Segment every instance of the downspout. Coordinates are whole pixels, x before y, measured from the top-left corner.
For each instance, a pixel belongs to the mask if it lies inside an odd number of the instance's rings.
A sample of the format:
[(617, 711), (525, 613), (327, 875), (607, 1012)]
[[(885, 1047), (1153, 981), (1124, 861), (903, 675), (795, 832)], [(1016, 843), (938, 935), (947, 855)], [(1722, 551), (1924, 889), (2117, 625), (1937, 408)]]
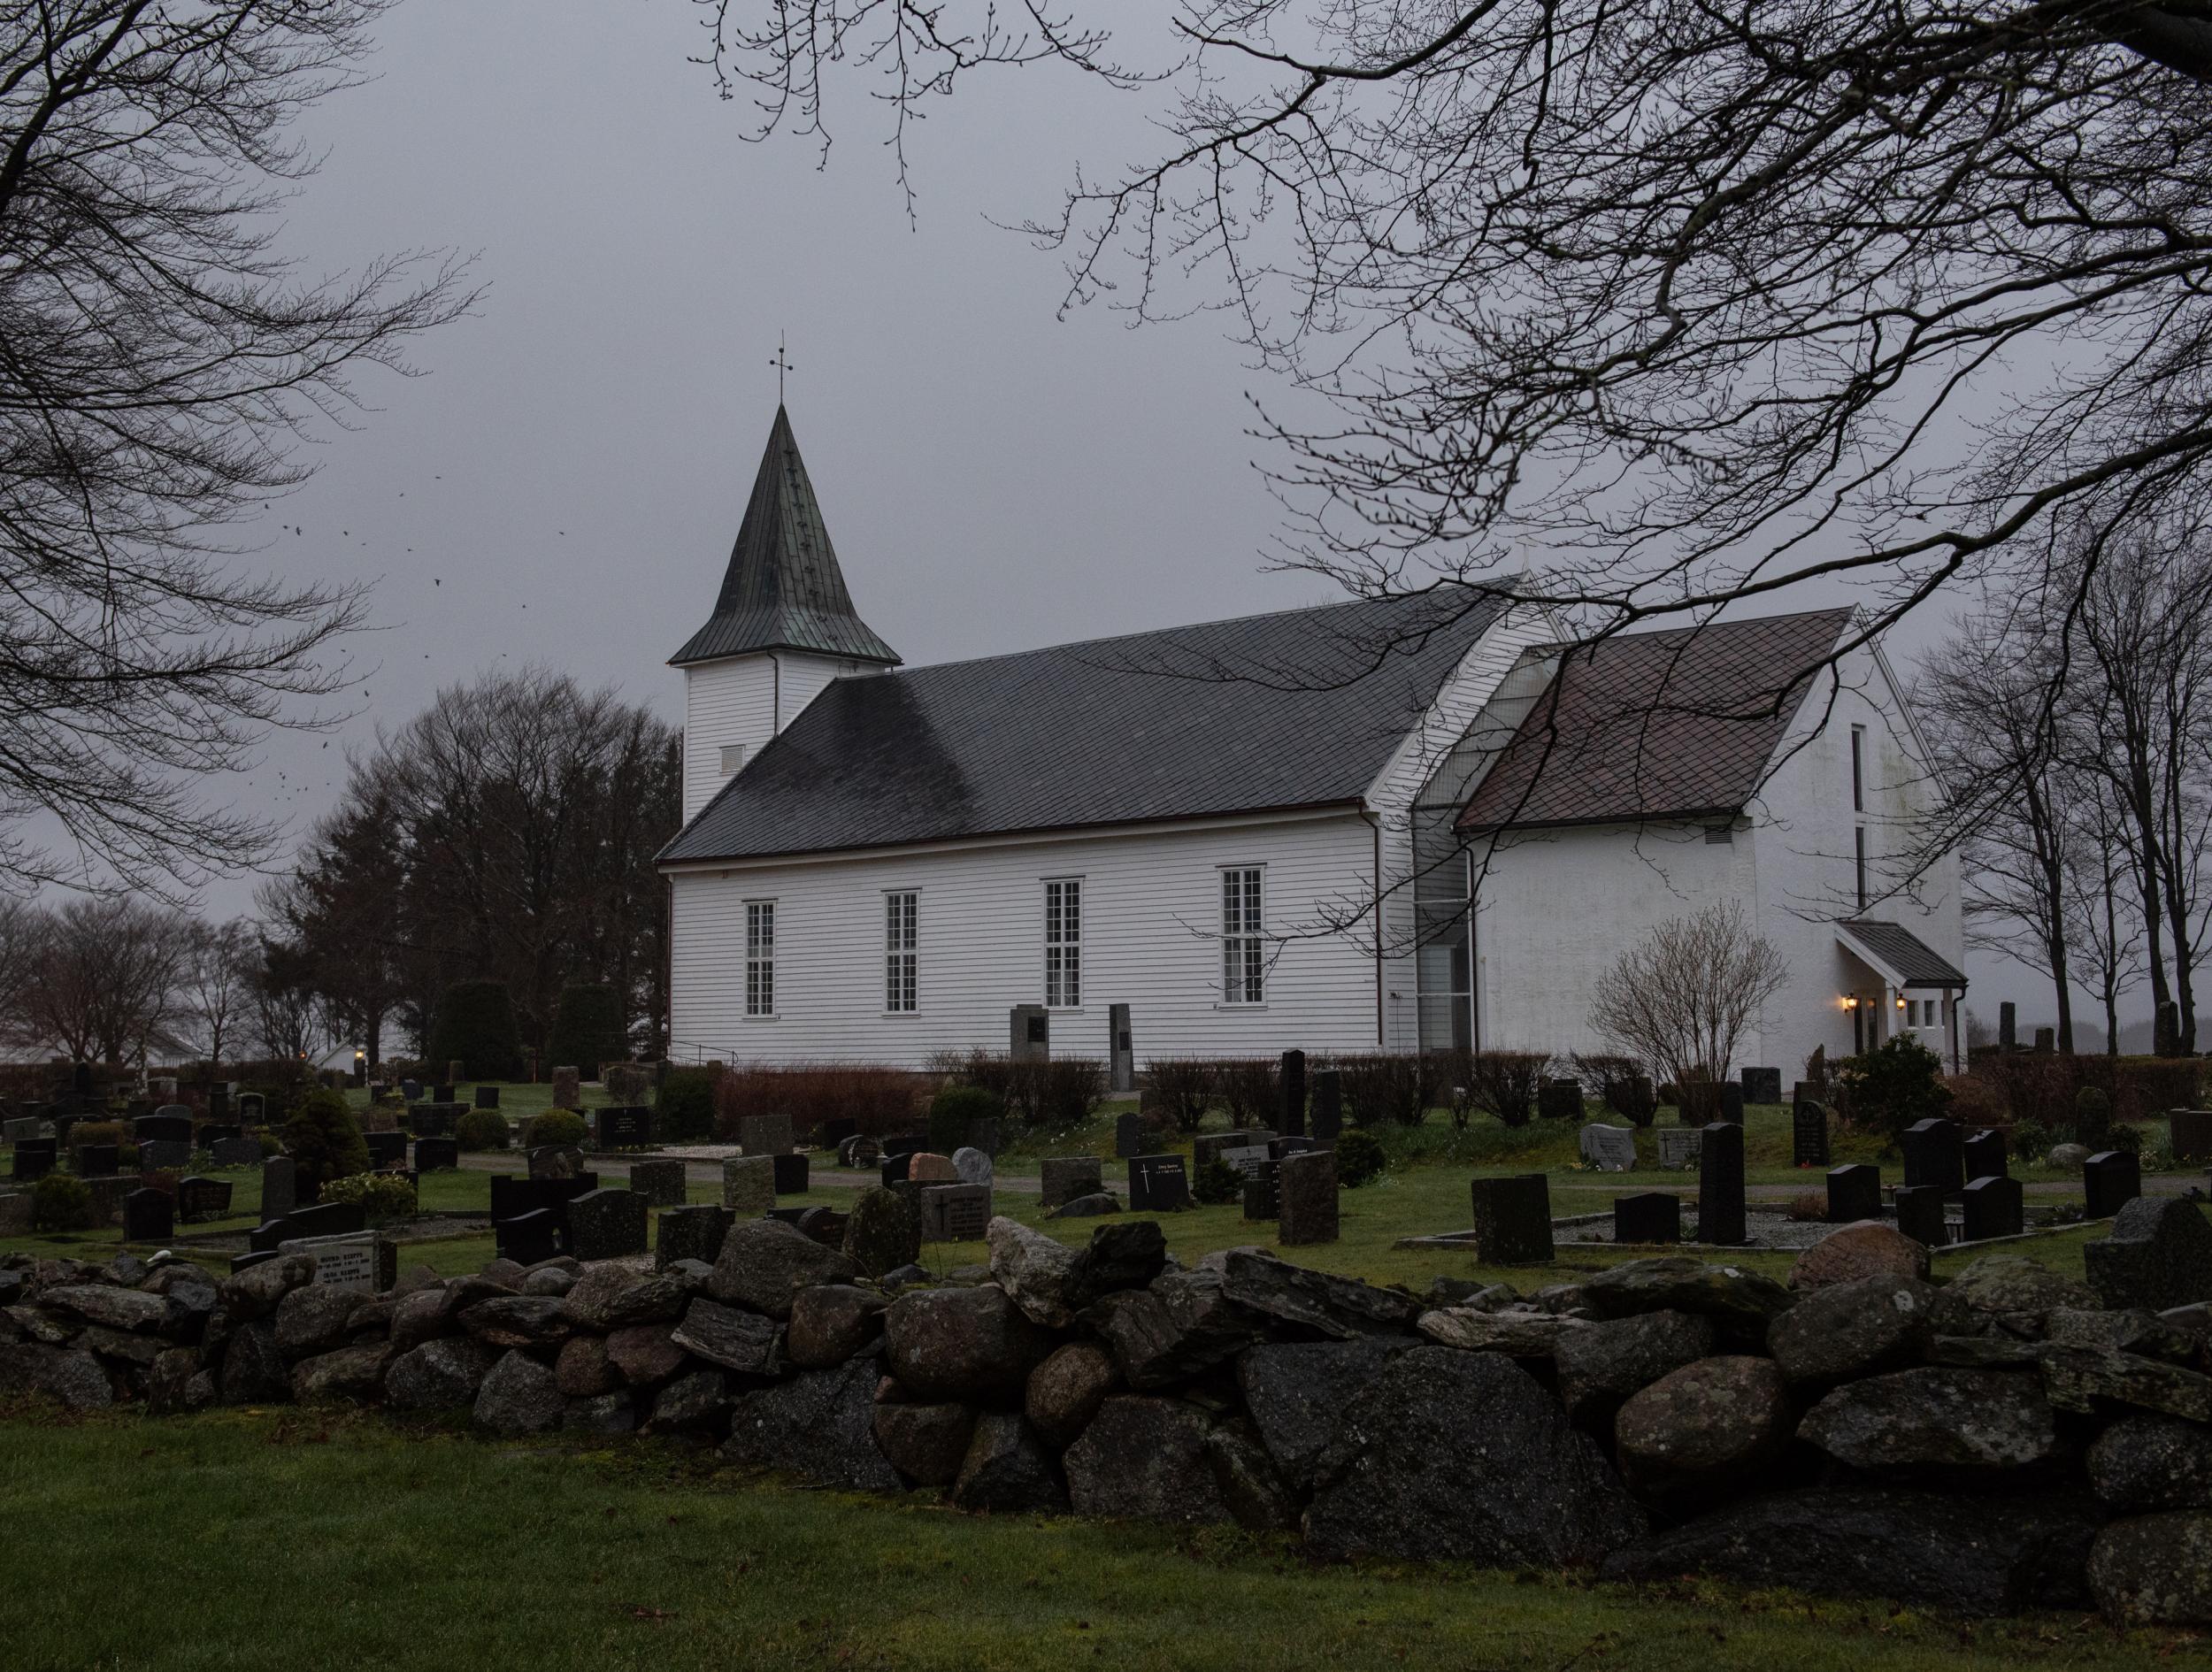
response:
[(1375, 1002), (1377, 1023), (1376, 1047), (1379, 1052), (1386, 1050), (1384, 970), (1382, 943), (1384, 923), (1380, 896), (1381, 850), (1381, 830), (1379, 817), (1363, 805), (1359, 809), (1359, 817), (1370, 824), (1372, 833), (1372, 909), (1375, 925)]
[(780, 734), (780, 662), (779, 654), (772, 652), (772, 738)]

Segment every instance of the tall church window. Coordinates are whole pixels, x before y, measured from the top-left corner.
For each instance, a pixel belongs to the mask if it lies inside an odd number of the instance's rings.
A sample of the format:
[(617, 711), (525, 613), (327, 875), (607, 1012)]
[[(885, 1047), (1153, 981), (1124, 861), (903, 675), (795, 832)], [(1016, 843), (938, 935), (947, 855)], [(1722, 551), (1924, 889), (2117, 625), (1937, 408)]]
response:
[(775, 944), (775, 902), (772, 901), (746, 901), (746, 1015), (758, 1018), (775, 1015), (774, 947)]
[(1222, 871), (1222, 895), (1223, 1001), (1231, 1004), (1264, 1002), (1264, 984), (1263, 869), (1259, 867), (1232, 867)]
[(918, 894), (910, 890), (886, 893), (886, 1011), (909, 1014), (918, 1009)]
[(1048, 879), (1045, 884), (1045, 1004), (1049, 1008), (1076, 1008), (1081, 1005), (1082, 878)]

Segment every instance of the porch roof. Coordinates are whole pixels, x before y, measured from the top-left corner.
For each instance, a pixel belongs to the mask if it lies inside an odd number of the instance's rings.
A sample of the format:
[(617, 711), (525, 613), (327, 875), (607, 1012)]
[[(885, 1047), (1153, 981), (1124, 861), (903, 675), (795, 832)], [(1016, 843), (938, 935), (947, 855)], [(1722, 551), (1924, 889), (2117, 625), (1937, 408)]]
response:
[(1964, 990), (1969, 984), (1966, 975), (1905, 927), (1893, 922), (1861, 919), (1837, 923), (1836, 931), (1839, 942), (1878, 972), (1893, 986)]

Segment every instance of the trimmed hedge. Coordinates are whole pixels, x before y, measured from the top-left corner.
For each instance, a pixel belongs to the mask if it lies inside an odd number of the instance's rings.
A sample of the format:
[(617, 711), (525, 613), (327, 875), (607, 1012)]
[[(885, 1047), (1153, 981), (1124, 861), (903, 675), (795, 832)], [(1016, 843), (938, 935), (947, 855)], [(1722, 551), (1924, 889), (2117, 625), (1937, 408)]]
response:
[(949, 1156), (955, 1150), (967, 1145), (972, 1124), (976, 1120), (1002, 1118), (1005, 1108), (1002, 1100), (993, 1092), (976, 1085), (951, 1085), (939, 1092), (930, 1105), (927, 1127), (932, 1150)]
[(629, 1055), (626, 1019), (621, 995), (614, 986), (597, 984), (574, 984), (561, 989), (548, 1047), (551, 1062), (578, 1065), (583, 1080), (599, 1080), (603, 1064), (626, 1061)]
[(470, 1109), (461, 1115), (455, 1128), (456, 1143), (461, 1151), (473, 1153), (510, 1148), (512, 1141), (511, 1129), (506, 1117), (495, 1109)]
[(705, 1068), (671, 1069), (660, 1087), (654, 1108), (653, 1130), (657, 1141), (666, 1143), (705, 1141), (712, 1137), (714, 1131), (717, 1078), (715, 1071)]
[(342, 1177), (369, 1172), (373, 1164), (360, 1126), (341, 1093), (324, 1088), (308, 1093), (284, 1124), (281, 1133), (286, 1150), (294, 1160), (297, 1181), (317, 1187)]
[(588, 1128), (582, 1114), (565, 1109), (549, 1109), (532, 1119), (526, 1129), (525, 1140), (526, 1146), (533, 1148), (546, 1146), (583, 1146), (588, 1134)]
[(457, 983), (449, 987), (439, 1001), (434, 1016), (429, 1056), (433, 1062), (462, 1062), (465, 1078), (473, 1081), (512, 1080), (520, 1077), (522, 1060), (519, 1037), (507, 986), (502, 982), (486, 980)]

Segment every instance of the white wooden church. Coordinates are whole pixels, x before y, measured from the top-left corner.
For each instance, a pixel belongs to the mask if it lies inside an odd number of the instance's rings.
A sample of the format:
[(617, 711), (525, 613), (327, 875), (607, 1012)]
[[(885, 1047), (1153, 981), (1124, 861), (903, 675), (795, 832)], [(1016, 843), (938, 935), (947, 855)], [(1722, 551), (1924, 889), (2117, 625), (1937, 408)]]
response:
[(1795, 1070), (1816, 1044), (1839, 1054), (1909, 1029), (1951, 1059), (1961, 1048), (1963, 937), (1955, 859), (1905, 879), (1895, 859), (1930, 783), (1909, 704), (1877, 644), (1856, 645), (1849, 610), (1815, 611), (1560, 645), (1542, 618), (1456, 586), (912, 669), (856, 612), (787, 415), (780, 409), (711, 615), (671, 660), (686, 680), (682, 831), (660, 856), (671, 885), (672, 1048), (684, 1060), (921, 1063), (941, 1049), (1005, 1048), (1011, 1006), (1048, 1006), (1055, 1053), (1107, 1055), (1109, 1006), (1128, 1003), (1137, 1059), (1452, 1047), (1599, 1050), (1586, 1020), (1591, 985), (1640, 931), (1724, 897), (1740, 900), (1791, 968), (1738, 1061)]

